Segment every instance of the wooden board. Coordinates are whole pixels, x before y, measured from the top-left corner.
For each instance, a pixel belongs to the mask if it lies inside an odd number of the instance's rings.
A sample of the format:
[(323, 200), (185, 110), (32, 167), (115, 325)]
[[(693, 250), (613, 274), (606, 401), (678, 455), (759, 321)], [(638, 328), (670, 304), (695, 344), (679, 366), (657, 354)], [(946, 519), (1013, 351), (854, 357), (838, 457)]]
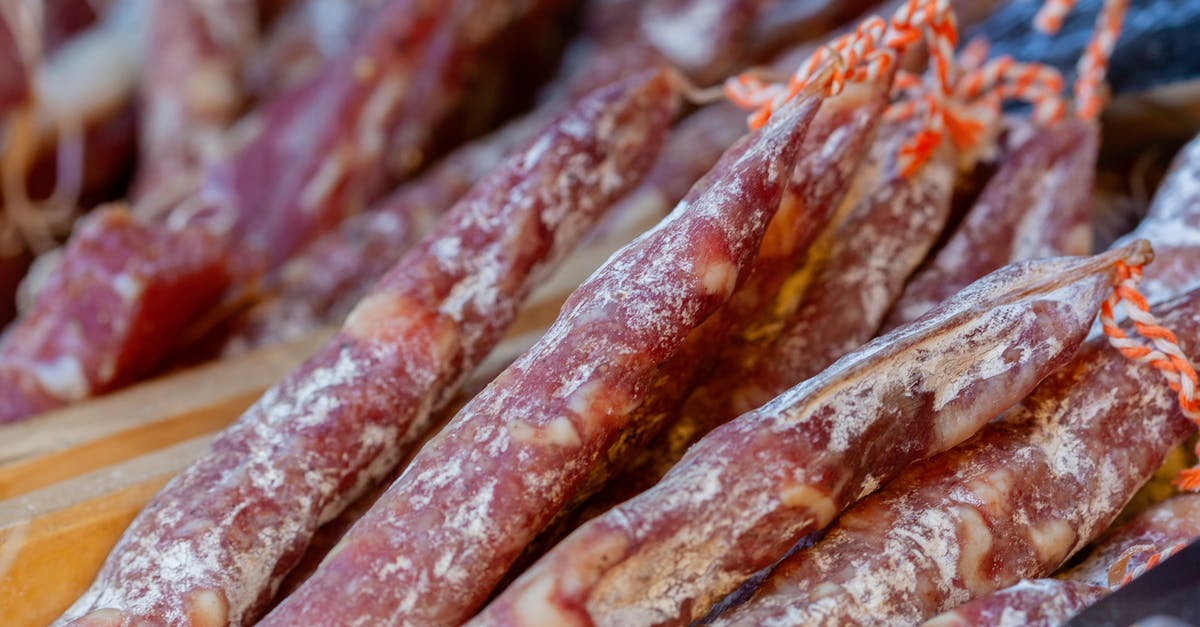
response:
[[(48, 624), (76, 599), (91, 582), (112, 547), (140, 509), (176, 473), (202, 454), (216, 434), (240, 415), (264, 390), (322, 345), (334, 330), (326, 328), (300, 340), (173, 374), (12, 426), (0, 427), (0, 626), (35, 627)], [(553, 321), (566, 297), (617, 249), (653, 222), (651, 218), (622, 224), (620, 231), (574, 252), (568, 262), (530, 297), (506, 337), (463, 388), (477, 391), (536, 340)]]
[(0, 503), (0, 602), (6, 625), (45, 625), (61, 614), (90, 583), (113, 545), (144, 504), (169, 478), (206, 449), (214, 434), (207, 434), (179, 444), (49, 486)]

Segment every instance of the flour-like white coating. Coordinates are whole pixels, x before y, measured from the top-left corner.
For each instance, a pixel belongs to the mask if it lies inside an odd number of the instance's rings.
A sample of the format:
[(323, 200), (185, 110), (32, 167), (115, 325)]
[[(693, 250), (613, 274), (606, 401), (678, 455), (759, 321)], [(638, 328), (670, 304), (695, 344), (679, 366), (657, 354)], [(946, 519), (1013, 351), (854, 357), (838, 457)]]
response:
[(113, 289), (120, 297), (122, 301), (127, 306), (139, 299), (146, 287), (145, 283), (137, 278), (127, 273), (119, 273), (111, 278), (111, 285)]
[(91, 386), (86, 372), (80, 360), (72, 354), (63, 354), (51, 361), (28, 361), (25, 370), (33, 375), (45, 391), (56, 398), (66, 402), (76, 402), (91, 396)]
[[(92, 384), (85, 365), (77, 355), (86, 354), (88, 342), (78, 321), (72, 320), (61, 326), (40, 325), (33, 328), (34, 332), (29, 345), (36, 346), (54, 342), (62, 348), (54, 359), (48, 360), (31, 357), (10, 356), (7, 360), (11, 367), (28, 372), (47, 393), (66, 402), (79, 401), (91, 395)], [(55, 317), (46, 319), (57, 321)], [(52, 340), (50, 334), (55, 336)]]
[(362, 0), (349, 1), (341, 0), (311, 0), (302, 4), (301, 9), (305, 16), (305, 24), (310, 27), (314, 43), (328, 54), (345, 49), (348, 43), (348, 34), (354, 32), (354, 21), (358, 18), (360, 7), (355, 6), (365, 4)]
[[(874, 342), (838, 361), (820, 376), (791, 389), (767, 405), (760, 413), (773, 417), (773, 429), (788, 430), (797, 422), (808, 420), (820, 407), (830, 407), (842, 418), (832, 421), (827, 451), (841, 455), (858, 444), (856, 437), (879, 417), (878, 408), (887, 407), (887, 399), (896, 392), (895, 386), (883, 385), (871, 377), (859, 379), (852, 374), (894, 351), (898, 342), (915, 357), (890, 368), (889, 381), (908, 382), (902, 393), (911, 398), (932, 394), (934, 412), (942, 411), (949, 403), (963, 397), (963, 393), (1005, 373), (1028, 386), (1035, 383), (1020, 374), (1035, 365), (1061, 353), (1063, 347), (1060, 338), (1034, 332), (1041, 322), (1029, 307), (1030, 301), (977, 303), (968, 294), (951, 302), (978, 311), (958, 324), (953, 332), (938, 332), (938, 327), (957, 315), (952, 304), (943, 309), (945, 317), (937, 316)], [(1103, 292), (1104, 273), (1085, 281), (1045, 291), (1038, 297), (1060, 305), (1059, 314), (1074, 327), (1089, 324)], [(980, 280), (998, 289), (1003, 278), (993, 277)], [(943, 432), (952, 435), (959, 431), (948, 425)], [(991, 413), (976, 417), (976, 421), (991, 419)], [(986, 292), (985, 286), (976, 286), (976, 292)], [(913, 344), (905, 340), (922, 338)], [(941, 446), (955, 444), (952, 439)], [(829, 389), (824, 395), (814, 392)], [(943, 423), (935, 420), (933, 424), (940, 427)]]
[(720, 26), (721, 20), (727, 17), (724, 10), (727, 6), (721, 2), (705, 0), (690, 2), (686, 10), (665, 15), (658, 11), (648, 11), (640, 22), (641, 31), (647, 40), (674, 62), (688, 68), (699, 69), (710, 63), (713, 54), (714, 34)]
[(1028, 620), (1025, 612), (1012, 608), (1005, 608), (1001, 615), (997, 627), (1023, 627), (1028, 625)]

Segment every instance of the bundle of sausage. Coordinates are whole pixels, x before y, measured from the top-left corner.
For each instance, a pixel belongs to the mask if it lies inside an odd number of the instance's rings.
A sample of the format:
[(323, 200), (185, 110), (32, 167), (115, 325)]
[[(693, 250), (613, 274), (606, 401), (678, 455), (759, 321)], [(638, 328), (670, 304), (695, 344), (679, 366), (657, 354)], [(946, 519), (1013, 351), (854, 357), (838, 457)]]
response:
[[(142, 4), (129, 0), (63, 23), (109, 30), (142, 18), (147, 51), (119, 103), (137, 99), (139, 160), (126, 188), (132, 205), (101, 208), (77, 220), (68, 240), (27, 279), (29, 305), (0, 338), (0, 423), (24, 420), (196, 360), (225, 357), (340, 323), (331, 340), (269, 389), (135, 517), (87, 591), (56, 625), (530, 624), (982, 624), (1019, 613), (1028, 624), (1061, 622), (1200, 534), (1193, 498), (1176, 497), (1103, 535), (1164, 458), (1194, 432), (1200, 409), (1190, 356), (1200, 355), (1200, 138), (1182, 151), (1140, 227), (1094, 255), (1091, 196), (1100, 148), (1105, 73), (1127, 2), (1107, 0), (1079, 64), (1071, 98), (1057, 69), (990, 53), (983, 41), (957, 47), (960, 28), (987, 15), (989, 2), (901, 0), (821, 41), (867, 3), (736, 0), (592, 0), (577, 14), (566, 0), (196, 1)], [(583, 243), (640, 231), (574, 291), (541, 338), (452, 413), (454, 397), (503, 337), (528, 295)], [(52, 101), (35, 77), (52, 65), (25, 60), (0, 73), (0, 114), (30, 115)], [(18, 144), (21, 186), (32, 185), (28, 155), (78, 156), (66, 113), (55, 134)], [(28, 31), (12, 28), (32, 3), (0, 19), (0, 58), (24, 58)], [(57, 167), (51, 198), (82, 205), (71, 168)], [(1048, 0), (1037, 25), (1052, 32), (1074, 3)], [(5, 216), (54, 209), (7, 190)], [(36, 220), (48, 250), (72, 227)], [(563, 47), (553, 80), (535, 81)], [(1200, 471), (1186, 470), (1180, 484), (1200, 488)], [(28, 227), (20, 246), (39, 246)]]

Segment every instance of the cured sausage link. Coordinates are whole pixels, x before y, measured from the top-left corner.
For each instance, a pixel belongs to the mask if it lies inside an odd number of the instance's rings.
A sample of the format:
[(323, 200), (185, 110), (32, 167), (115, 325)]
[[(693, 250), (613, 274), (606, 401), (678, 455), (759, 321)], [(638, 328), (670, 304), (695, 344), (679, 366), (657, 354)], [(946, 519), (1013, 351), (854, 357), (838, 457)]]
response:
[(476, 397), (416, 456), (406, 471), (349, 532), (308, 581), (264, 619), (263, 625), (290, 625), (300, 623), (457, 624), (469, 617), (483, 602), (519, 553), (568, 501), (616, 440), (631, 426), (628, 420), (646, 395), (655, 369), (676, 351), (689, 332), (726, 301), (746, 276), (787, 181), (819, 101), (804, 97), (763, 132), (751, 134), (727, 151), (704, 182), (695, 186), (667, 219), (620, 251), (572, 294), (546, 335)]
[[(587, 520), (654, 485), (684, 453), (689, 445), (714, 427), (734, 417), (703, 413), (703, 424), (695, 415), (682, 413), (687, 395), (708, 380), (714, 389), (723, 385), (726, 393), (737, 375), (736, 360), (727, 359), (721, 350), (747, 335), (763, 336), (762, 319), (779, 306), (775, 295), (791, 278), (806, 256), (822, 256), (810, 247), (834, 215), (836, 207), (850, 191), (851, 183), (871, 144), (885, 101), (886, 85), (881, 83), (825, 101), (806, 137), (801, 156), (777, 212), (767, 230), (749, 281), (740, 287), (729, 302), (690, 335), (674, 358), (660, 367), (652, 393), (638, 410), (637, 431), (624, 439), (608, 454), (614, 466), (601, 472), (591, 488), (604, 486), (541, 536), (529, 552), (539, 554)], [(582, 496), (588, 496), (592, 489), (585, 489)]]
[(355, 46), (333, 59), (314, 78), (272, 100), (259, 113), (258, 130), (242, 150), (206, 170), (200, 196), (177, 207), (171, 220), (201, 223), (234, 241), (240, 273), (252, 276), (275, 269), (300, 248), (379, 195), (388, 181), (419, 167), (430, 147), (433, 130), (467, 97), (468, 81), (482, 63), (480, 56), (502, 34), (541, 14), (561, 10), (561, 0), (454, 0), (448, 3), (425, 0), (390, 0), (372, 12), (370, 24)]
[(1100, 538), (1088, 552), (1085, 560), (1077, 566), (1059, 576), (1063, 578), (1115, 588), (1124, 584), (1127, 575), (1144, 566), (1155, 554), (1160, 555), (1180, 544), (1188, 544), (1200, 536), (1200, 494), (1179, 494), (1148, 509)]
[(1086, 254), (1091, 251), (1090, 197), (1099, 142), (1097, 125), (1091, 122), (1068, 120), (1037, 133), (1012, 152), (985, 186), (963, 222), (939, 253), (911, 279), (883, 326), (885, 332), (913, 320), (981, 276), (1011, 262), (1046, 257)]
[(300, 252), (280, 269), (277, 290), (239, 318), (231, 335), (225, 342), (224, 355), (236, 354), (261, 345), (296, 338), (321, 326), (341, 322), (352, 308), (405, 252), (478, 180), (498, 165), (513, 150), (539, 130), (547, 118), (535, 115), (520, 119), (482, 139), (459, 148), (422, 176), (402, 186), (363, 213), (346, 219), (333, 231), (319, 238)]
[[(636, 425), (606, 456), (620, 467), (630, 462), (629, 457), (655, 447), (650, 441), (677, 418), (680, 406), (702, 376), (714, 369), (716, 356), (732, 337), (740, 333), (768, 306), (784, 282), (808, 252), (811, 244), (831, 218), (874, 135), (875, 127), (884, 107), (888, 84), (881, 82), (856, 94), (827, 99), (809, 129), (800, 156), (787, 184), (778, 209), (768, 226), (747, 279), (711, 317), (691, 332), (674, 356), (659, 367), (649, 394), (631, 421)], [(587, 494), (599, 486), (588, 485), (582, 493)], [(601, 477), (608, 479), (610, 472), (600, 472)]]
[(757, 571), (778, 559), (803, 535), (827, 526), (845, 506), (872, 492), (913, 462), (961, 443), (992, 418), (1025, 396), (1040, 380), (1072, 357), (1112, 284), (1116, 261), (1145, 262), (1149, 252), (1143, 244), (1096, 257), (1055, 259), (1011, 265), (980, 280), (918, 322), (868, 344), (756, 410), (743, 415), (702, 438), (657, 486), (582, 526), (524, 574), (477, 618), (478, 624), (534, 624), (538, 615), (601, 624), (683, 623), (704, 616), (710, 606)]
[(948, 215), (954, 176), (954, 153), (946, 148), (936, 153), (931, 162), (911, 179), (897, 172), (892, 157), (910, 132), (909, 126), (893, 124), (883, 127), (864, 180), (850, 198), (857, 201), (817, 247), (801, 269), (795, 273), (773, 307), (774, 311), (724, 352), (725, 373), (690, 398), (684, 421), (711, 428), (762, 405), (787, 389), (816, 374), (847, 353), (869, 340), (905, 281), (935, 241)]
[(240, 624), (252, 623), (322, 522), (332, 519), (370, 484), (387, 474), (429, 426), (431, 413), (448, 400), (465, 375), (490, 351), (514, 317), (522, 298), (574, 246), (600, 213), (647, 172), (678, 105), (667, 71), (635, 75), (587, 97), (476, 185), (420, 244), (406, 255), (356, 308), (331, 342), (271, 389), (215, 441), (208, 453), (173, 479), (134, 521), (109, 557), (92, 587), (63, 617), (68, 620), (95, 612), (87, 621), (111, 615), (169, 623)]
[(1178, 547), (1200, 537), (1200, 495), (1180, 494), (1154, 506), (1098, 539), (1083, 562), (1053, 579), (1027, 580), (986, 596), (974, 600), (926, 622), (926, 627), (973, 627), (999, 624), (1002, 616), (1009, 616), (1020, 624), (1051, 627), (1062, 624), (1124, 583), (1135, 573), (1147, 567), (1151, 562)]
[[(885, 124), (848, 197), (854, 207), (845, 207), (813, 247), (807, 259), (788, 277), (776, 299), (725, 346), (708, 376), (699, 383), (678, 416), (622, 476), (588, 504), (588, 519), (653, 486), (681, 459), (689, 447), (713, 429), (761, 405), (788, 388), (820, 372), (838, 358), (869, 340), (906, 277), (925, 255), (946, 217), (953, 177), (952, 153), (940, 151), (916, 177), (904, 178), (887, 164), (911, 131), (903, 125)], [(846, 306), (846, 299), (858, 299), (857, 305)]]
[[(1106, 528), (1173, 447), (1196, 429), (1180, 410), (1175, 396), (1151, 367), (1133, 362), (1109, 345), (1106, 337), (1090, 341), (1074, 360), (1048, 378), (1008, 418), (988, 426), (973, 440), (912, 467), (884, 489), (845, 513), (819, 544), (784, 561), (753, 600), (726, 618), (730, 624), (760, 624), (781, 621), (809, 624), (836, 624), (868, 618), (897, 623), (914, 623), (1025, 578), (1046, 577)], [(1195, 291), (1161, 308), (1159, 320), (1178, 332), (1185, 351), (1200, 351), (1200, 291)]]
[(1003, 624), (1020, 625), (1027, 627), (1058, 627), (1105, 595), (1109, 591), (1105, 587), (1081, 582), (1056, 579), (1035, 579), (1022, 581), (989, 595), (964, 604), (923, 623), (921, 627), (990, 627)]

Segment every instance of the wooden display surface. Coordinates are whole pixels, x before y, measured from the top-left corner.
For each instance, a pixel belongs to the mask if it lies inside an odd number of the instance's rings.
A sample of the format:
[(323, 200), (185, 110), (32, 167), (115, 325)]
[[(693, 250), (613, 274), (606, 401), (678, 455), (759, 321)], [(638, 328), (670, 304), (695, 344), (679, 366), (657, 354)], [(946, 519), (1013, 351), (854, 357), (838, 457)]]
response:
[[(334, 330), (324, 329), (302, 339), (179, 372), (14, 425), (0, 427), (0, 624), (9, 627), (38, 627), (49, 624), (87, 588), (120, 535), (145, 503), (176, 473), (204, 453), (216, 434), (249, 407), (269, 386), (319, 348)], [(464, 389), (477, 389), (536, 341), (556, 316), (563, 301), (606, 257), (646, 227), (648, 219), (622, 223), (618, 232), (574, 252), (554, 277), (533, 293), (504, 340), (480, 367)]]

